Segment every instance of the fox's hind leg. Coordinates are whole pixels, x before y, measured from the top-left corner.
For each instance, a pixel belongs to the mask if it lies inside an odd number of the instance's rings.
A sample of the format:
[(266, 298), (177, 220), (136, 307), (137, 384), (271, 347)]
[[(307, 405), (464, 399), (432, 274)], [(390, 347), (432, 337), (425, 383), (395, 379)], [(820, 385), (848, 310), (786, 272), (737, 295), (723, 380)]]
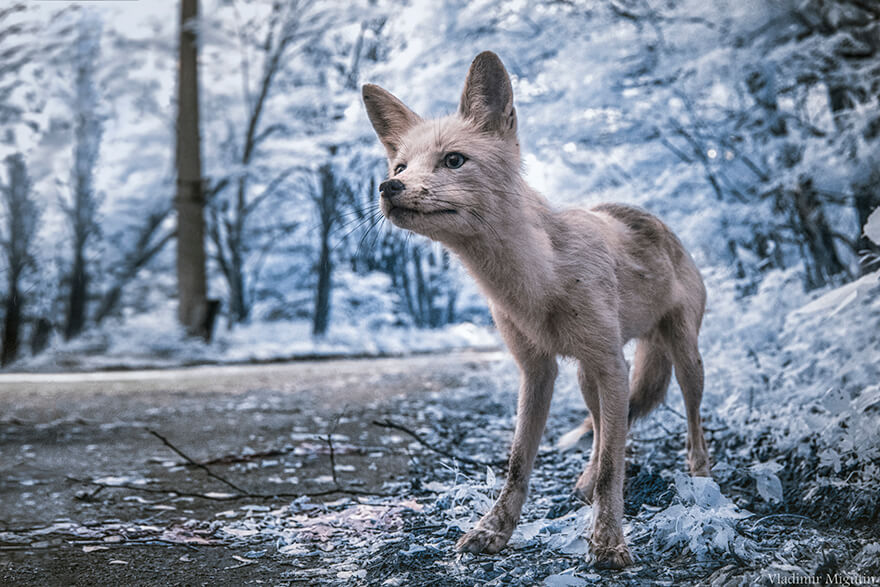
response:
[(578, 364), (578, 380), (582, 394), (590, 412), (590, 417), (584, 422), (590, 422), (590, 428), (593, 432), (593, 444), (589, 462), (575, 485), (574, 492), (577, 496), (590, 504), (593, 500), (593, 492), (595, 487), (601, 443), (600, 427), (601, 423), (600, 414), (600, 405), (598, 385), (593, 375), (587, 371), (583, 362)]
[(704, 379), (703, 362), (699, 351), (697, 339), (699, 327), (699, 318), (682, 310), (669, 313), (661, 322), (661, 329), (671, 354), (675, 369), (675, 374), (683, 395), (686, 411), (688, 429), (686, 442), (689, 468), (692, 475), (699, 476), (710, 476), (710, 461), (701, 423), (700, 408), (703, 393)]
[[(655, 331), (648, 336), (638, 341), (635, 353), (633, 375), (629, 399), (628, 420), (630, 427), (635, 419), (645, 416), (663, 400), (672, 375), (672, 364), (659, 333)], [(601, 435), (593, 422), (598, 422), (599, 406), (598, 391), (595, 380), (590, 379), (581, 363), (578, 370), (578, 381), (590, 414), (577, 432), (593, 430), (593, 448), (590, 461), (575, 486), (575, 494), (588, 502), (592, 501), (592, 492), (595, 485), (596, 465), (596, 457), (599, 453), (599, 440)]]

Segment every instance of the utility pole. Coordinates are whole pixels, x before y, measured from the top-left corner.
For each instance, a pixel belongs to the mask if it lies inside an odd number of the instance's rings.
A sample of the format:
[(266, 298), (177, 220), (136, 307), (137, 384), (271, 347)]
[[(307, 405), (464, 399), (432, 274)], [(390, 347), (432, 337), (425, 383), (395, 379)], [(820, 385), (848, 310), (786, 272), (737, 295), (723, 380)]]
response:
[(181, 0), (178, 84), (178, 109), (176, 133), (177, 192), (175, 201), (177, 213), (177, 244), (178, 318), (189, 335), (210, 339), (214, 312), (209, 312), (206, 296), (206, 280), (204, 232), (202, 169), (200, 147), (199, 103), (198, 95), (197, 34), (191, 27), (197, 22), (198, 0)]

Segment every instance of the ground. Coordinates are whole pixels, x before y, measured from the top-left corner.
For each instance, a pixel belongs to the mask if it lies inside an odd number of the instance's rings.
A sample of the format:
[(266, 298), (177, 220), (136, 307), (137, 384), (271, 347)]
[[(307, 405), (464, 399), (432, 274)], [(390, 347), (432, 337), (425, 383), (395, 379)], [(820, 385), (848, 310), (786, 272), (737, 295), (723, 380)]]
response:
[[(625, 528), (637, 563), (625, 571), (599, 571), (590, 566), (583, 538), (589, 531), (589, 509), (568, 495), (590, 449), (587, 441), (564, 453), (551, 444), (585, 415), (564, 398), (555, 401), (522, 523), (507, 549), (496, 555), (457, 555), (451, 547), (499, 489), (514, 421), (516, 375), (504, 353), (464, 352), (405, 358), (349, 360), (156, 371), (52, 375), (7, 375), (0, 377), (0, 583), (14, 585), (115, 585), (374, 584), (378, 585), (587, 584), (773, 584), (773, 573), (880, 576), (876, 510), (852, 519), (830, 519), (808, 508), (762, 506), (752, 478), (719, 470), (718, 485), (696, 485), (684, 473), (684, 439), (680, 428), (658, 437), (644, 429), (635, 429), (629, 442)], [(707, 416), (710, 449), (719, 461), (737, 450), (737, 434), (713, 427)], [(681, 533), (682, 523), (700, 524), (699, 532)]]

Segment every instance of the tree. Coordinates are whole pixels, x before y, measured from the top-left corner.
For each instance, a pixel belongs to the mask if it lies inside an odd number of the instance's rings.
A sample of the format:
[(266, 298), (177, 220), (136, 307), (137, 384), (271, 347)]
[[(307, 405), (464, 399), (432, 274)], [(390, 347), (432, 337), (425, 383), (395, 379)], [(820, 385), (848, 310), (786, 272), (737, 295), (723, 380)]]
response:
[(28, 17), (26, 3), (12, 2), (0, 9), (0, 128), (3, 132), (3, 148), (15, 151), (4, 158), (7, 182), (0, 181), (0, 196), (4, 210), (3, 227), (0, 243), (4, 254), (7, 289), (4, 301), (5, 310), (0, 355), (0, 365), (5, 366), (14, 361), (19, 352), (21, 327), (24, 319), (23, 310), (25, 302), (21, 282), (27, 271), (35, 268), (34, 245), (40, 211), (33, 198), (32, 185), (23, 155), (17, 151), (22, 135), (31, 135), (34, 131), (27, 123), (27, 116), (32, 110), (33, 100), (28, 99), (28, 90), (33, 90), (32, 79), (22, 73), (33, 61), (37, 49), (25, 40), (37, 30)]
[[(315, 297), (312, 333), (317, 336), (325, 335), (329, 325), (333, 267), (331, 239), (340, 221), (343, 208), (353, 198), (349, 186), (335, 175), (333, 165), (329, 162), (322, 165), (317, 171), (317, 185), (310, 190), (313, 203), (317, 209), (320, 247), (320, 254), (317, 266), (318, 277)], [(331, 157), (337, 149), (331, 148)]]
[(40, 212), (32, 196), (32, 186), (22, 154), (6, 156), (5, 162), (8, 178), (6, 184), (0, 184), (0, 191), (6, 215), (5, 229), (2, 242), (7, 264), (7, 294), (0, 363), (5, 366), (12, 362), (18, 354), (24, 299), (20, 286), (21, 280), (27, 270), (35, 267), (33, 248)]
[[(256, 235), (252, 230), (257, 214), (281, 193), (295, 172), (308, 169), (301, 165), (286, 165), (279, 169), (259, 164), (272, 138), (289, 138), (297, 120), (288, 121), (283, 109), (269, 111), (278, 82), (295, 85), (296, 81), (282, 79), (297, 52), (304, 52), (321, 38), (332, 24), (328, 11), (318, 9), (314, 0), (295, 0), (290, 2), (257, 3), (252, 7), (259, 12), (243, 23), (238, 23), (241, 58), (239, 65), (242, 78), (241, 93), (244, 99), (246, 118), (228, 122), (224, 156), (229, 158), (228, 166), (235, 170), (234, 175), (218, 178), (217, 184), (229, 188), (230, 194), (223, 188), (209, 203), (208, 231), (214, 246), (214, 258), (219, 266), (228, 288), (230, 321), (236, 324), (249, 320), (253, 302), (251, 294), (255, 286), (251, 254), (265, 256), (265, 249), (296, 228), (297, 222), (273, 222)], [(249, 77), (255, 52), (259, 66), (259, 73), (255, 86)]]
[[(517, 97), (521, 110), (530, 112), (524, 121), (523, 152), (537, 154), (547, 187), (561, 200), (582, 203), (611, 199), (642, 204), (688, 230), (681, 231), (709, 264), (731, 264), (755, 286), (769, 269), (802, 265), (806, 288), (839, 282), (855, 274), (859, 252), (872, 246), (859, 236), (860, 226), (878, 199), (875, 176), (880, 114), (876, 60), (880, 47), (876, 32), (880, 9), (862, 0), (744, 3), (726, 1), (672, 0), (663, 3), (625, 0), (588, 4), (572, 2), (546, 4), (526, 2), (516, 6), (503, 2), (484, 4), (485, 18), (456, 19), (457, 1), (446, 0), (443, 25), (436, 24), (437, 14), (425, 14), (426, 26), (438, 26), (465, 51), (469, 30), (480, 28), (479, 43), (491, 42), (504, 57), (507, 46), (514, 80), (523, 86)], [(433, 88), (451, 82), (419, 79), (420, 68), (431, 77), (446, 66), (425, 67), (433, 59), (449, 59), (431, 43), (424, 43), (421, 56), (409, 55), (406, 88)]]
[[(161, 252), (166, 245), (176, 236), (176, 231), (168, 231), (161, 233), (160, 228), (172, 210), (168, 207), (159, 207), (147, 215), (143, 223), (138, 228), (137, 237), (134, 243), (124, 256), (122, 260), (113, 270), (114, 278), (111, 284), (101, 298), (94, 316), (94, 320), (97, 325), (116, 311), (120, 303), (125, 286), (133, 280), (139, 271)], [(197, 331), (197, 334), (205, 335)]]
[(96, 86), (96, 70), (100, 55), (100, 45), (101, 25), (99, 20), (85, 12), (78, 25), (78, 34), (73, 50), (74, 82), (74, 148), (72, 176), (72, 201), (60, 203), (68, 219), (72, 235), (72, 264), (67, 278), (68, 288), (64, 336), (68, 340), (78, 335), (85, 325), (89, 286), (89, 270), (86, 255), (87, 247), (99, 236), (98, 211), (100, 202), (94, 186), (94, 172), (99, 155), (103, 122), (99, 112), (99, 96)]

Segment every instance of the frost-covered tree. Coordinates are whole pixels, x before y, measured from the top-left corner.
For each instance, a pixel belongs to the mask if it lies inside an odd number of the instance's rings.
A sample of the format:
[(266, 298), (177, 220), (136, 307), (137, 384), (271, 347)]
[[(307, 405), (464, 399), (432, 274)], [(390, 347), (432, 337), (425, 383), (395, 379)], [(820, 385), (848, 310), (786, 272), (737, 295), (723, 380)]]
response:
[[(290, 263), (303, 263), (310, 267), (328, 267), (319, 261), (322, 236), (315, 240), (315, 258), (283, 259), (278, 257), (295, 239), (302, 241), (319, 232), (310, 211), (309, 198), (298, 187), (305, 178), (315, 175), (331, 150), (337, 150), (335, 172), (346, 167), (345, 160), (356, 155), (364, 134), (349, 132), (348, 123), (355, 108), (360, 115), (358, 79), (364, 66), (383, 57), (381, 34), (388, 2), (358, 2), (345, 5), (305, 1), (301, 2), (233, 2), (216, 27), (224, 36), (213, 33), (207, 55), (213, 65), (209, 66), (209, 108), (225, 113), (208, 129), (208, 168), (215, 185), (223, 187), (209, 200), (208, 225), (215, 260), (228, 290), (231, 322), (246, 321), (261, 298), (287, 296), (294, 292), (260, 277), (264, 269), (274, 275), (295, 272)], [(236, 71), (236, 78), (229, 78), (228, 71)], [(289, 284), (299, 290), (303, 282)]]
[(329, 325), (330, 313), (330, 298), (332, 287), (332, 279), (333, 263), (331, 246), (331, 239), (340, 221), (340, 213), (344, 205), (351, 198), (349, 186), (338, 179), (331, 163), (325, 163), (318, 169), (310, 195), (317, 211), (320, 246), (320, 253), (317, 265), (317, 286), (315, 290), (312, 333), (317, 336), (325, 335)]
[[(17, 74), (26, 65), (32, 54), (24, 38), (30, 27), (20, 19), (23, 13), (27, 10), (24, 2), (11, 2), (0, 9), (0, 123), (5, 127), (9, 124), (20, 119), (22, 114), (22, 109), (13, 99), (13, 93), (20, 87), (22, 80)], [(7, 134), (6, 140), (10, 139)]]
[[(119, 317), (130, 311), (155, 311), (156, 300), (177, 295), (173, 247), (166, 246), (174, 240), (175, 152), (175, 93), (177, 86), (178, 38), (177, 15), (180, 7), (178, 2), (155, 3), (154, 14), (139, 21), (136, 26), (123, 27), (106, 8), (98, 12), (104, 20), (101, 59), (97, 65), (98, 83), (104, 117), (97, 188), (107, 195), (102, 205), (100, 273), (92, 275), (91, 295), (97, 297), (91, 317), (96, 325), (110, 317)], [(149, 302), (139, 293), (153, 289)]]
[[(233, 27), (227, 20), (222, 26), (229, 36), (221, 42), (235, 51), (240, 87), (233, 93), (214, 96), (213, 102), (244, 109), (244, 117), (228, 112), (222, 144), (212, 154), (220, 159), (213, 163), (215, 184), (221, 187), (208, 202), (208, 232), (214, 246), (213, 255), (227, 284), (230, 321), (238, 322), (248, 321), (253, 303), (253, 255), (295, 228), (295, 222), (280, 219), (257, 230), (257, 216), (272, 205), (288, 189), (291, 176), (305, 166), (295, 161), (288, 161), (279, 166), (273, 165), (269, 159), (281, 143), (295, 139), (303, 116), (309, 112), (297, 113), (294, 105), (284, 102), (285, 92), (306, 84), (316, 72), (292, 69), (292, 64), (306, 63), (312, 49), (332, 25), (334, 14), (315, 1), (304, 1), (232, 3), (232, 9), (223, 12), (235, 19)], [(229, 69), (226, 63), (221, 73), (227, 85)], [(223, 61), (214, 51), (214, 58)]]
[(808, 288), (845, 279), (856, 269), (859, 228), (875, 197), (870, 176), (876, 165), (874, 138), (878, 116), (876, 11), (870, 3), (846, 0), (816, 3), (673, 0), (661, 3), (627, 0), (600, 3), (570, 2), (483, 2), (476, 4), (449, 0), (429, 6), (418, 3), (404, 11), (405, 32), (391, 24), (392, 31), (417, 39), (375, 72), (410, 94), (404, 99), (419, 112), (455, 109), (455, 92), (436, 90), (457, 87), (467, 61), (482, 48), (491, 47), (509, 64), (521, 114), (520, 135), (528, 174), (559, 203), (589, 203), (604, 200), (628, 201), (646, 206), (667, 219), (694, 246), (704, 263), (734, 265), (741, 275), (756, 283), (766, 269), (803, 264)]
[(85, 12), (78, 25), (78, 32), (72, 53), (72, 64), (74, 68), (74, 83), (73, 100), (74, 124), (73, 167), (71, 171), (71, 199), (60, 204), (67, 218), (71, 237), (71, 261), (67, 281), (67, 299), (64, 335), (68, 340), (79, 334), (85, 326), (90, 277), (87, 255), (88, 247), (101, 235), (98, 214), (100, 199), (94, 185), (95, 168), (98, 160), (102, 133), (102, 118), (99, 108), (99, 95), (96, 83), (96, 70), (100, 57), (100, 45), (101, 23), (95, 16)]
[(16, 358), (18, 354), (23, 313), (24, 294), (21, 290), (21, 282), (27, 271), (32, 270), (36, 267), (34, 252), (35, 238), (40, 216), (40, 210), (35, 200), (24, 159), (21, 153), (5, 157), (6, 181), (0, 184), (0, 191), (5, 215), (1, 241), (6, 263), (7, 284), (0, 364), (5, 367)]

